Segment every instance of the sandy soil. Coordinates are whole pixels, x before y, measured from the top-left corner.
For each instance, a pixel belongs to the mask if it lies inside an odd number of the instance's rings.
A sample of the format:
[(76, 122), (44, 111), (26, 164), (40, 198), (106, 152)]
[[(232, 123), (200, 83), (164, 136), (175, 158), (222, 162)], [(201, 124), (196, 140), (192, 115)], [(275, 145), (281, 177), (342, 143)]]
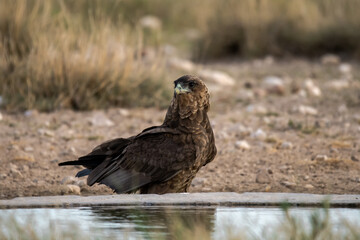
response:
[[(325, 63), (294, 60), (278, 62), (268, 58), (249, 62), (230, 61), (205, 65), (206, 68), (224, 71), (232, 76), (236, 82), (234, 86), (207, 81), (212, 93), (212, 108), (209, 114), (216, 137), (218, 154), (214, 161), (202, 169), (192, 183), (191, 192), (208, 192), (227, 191), (242, 192), (253, 191), (352, 194), (360, 194), (360, 77), (358, 63)], [(98, 144), (106, 140), (120, 136), (125, 137), (136, 134), (144, 128), (162, 123), (166, 110), (150, 109), (112, 109), (103, 111), (81, 112), (62, 110), (51, 113), (39, 113), (34, 111), (12, 114), (2, 111), (2, 119), (0, 123), (0, 199), (29, 196), (72, 194), (90, 195), (113, 193), (105, 186), (86, 186), (84, 179), (72, 178), (81, 167), (57, 167), (58, 162), (75, 159), (79, 156), (87, 153)], [(276, 76), (280, 78), (280, 85), (272, 86), (262, 80), (268, 76)], [(315, 86), (306, 86), (305, 81), (310, 77)], [(317, 96), (316, 87), (321, 90), (321, 95)]]

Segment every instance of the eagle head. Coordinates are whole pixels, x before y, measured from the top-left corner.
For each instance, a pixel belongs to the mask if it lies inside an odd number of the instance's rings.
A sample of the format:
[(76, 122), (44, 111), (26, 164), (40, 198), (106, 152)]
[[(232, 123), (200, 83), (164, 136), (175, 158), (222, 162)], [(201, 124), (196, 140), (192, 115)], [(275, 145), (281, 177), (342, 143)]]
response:
[(203, 110), (207, 111), (209, 107), (209, 95), (208, 90), (205, 84), (199, 77), (190, 75), (186, 75), (181, 77), (174, 81), (174, 97), (173, 101), (178, 108), (179, 108), (180, 114), (187, 117), (188, 116), (195, 113), (199, 110)]

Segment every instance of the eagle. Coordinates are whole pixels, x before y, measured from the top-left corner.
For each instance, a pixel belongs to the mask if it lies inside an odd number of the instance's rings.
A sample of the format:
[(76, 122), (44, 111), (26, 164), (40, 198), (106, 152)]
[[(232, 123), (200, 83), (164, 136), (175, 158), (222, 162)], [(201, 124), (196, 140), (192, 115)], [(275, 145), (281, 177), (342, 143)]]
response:
[(87, 183), (90, 187), (96, 183), (105, 184), (117, 193), (123, 193), (158, 194), (187, 192), (193, 179), (199, 170), (214, 159), (217, 152), (213, 131), (207, 113), (210, 107), (209, 100), (210, 95), (204, 82), (198, 76), (186, 75), (174, 80), (174, 95), (163, 122), (160, 126), (154, 126), (147, 128), (137, 135), (126, 138), (117, 138), (103, 143), (96, 147), (88, 154), (78, 158), (78, 160), (59, 163), (59, 166), (70, 165), (81, 165), (87, 168), (77, 173), (76, 177), (88, 176)]

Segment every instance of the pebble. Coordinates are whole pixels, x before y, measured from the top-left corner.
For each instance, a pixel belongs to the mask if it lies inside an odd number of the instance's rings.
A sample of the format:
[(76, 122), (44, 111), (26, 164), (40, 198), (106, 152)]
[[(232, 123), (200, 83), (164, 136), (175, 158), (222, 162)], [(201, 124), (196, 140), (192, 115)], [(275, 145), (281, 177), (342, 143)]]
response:
[(313, 81), (311, 80), (313, 79), (306, 79), (304, 83), (304, 86), (306, 90), (310, 93), (310, 95), (317, 97), (321, 96), (322, 94), (322, 93), (319, 87), (315, 85)]
[(140, 18), (139, 22), (142, 27), (145, 28), (153, 30), (160, 30), (162, 26), (162, 22), (161, 21), (158, 17), (151, 15), (147, 15)]
[(54, 137), (55, 135), (53, 131), (47, 129), (41, 128), (39, 130), (38, 128), (38, 133), (41, 135), (50, 137)]
[(307, 189), (313, 189), (314, 187), (314, 186), (310, 184), (306, 184), (305, 187)]
[(6, 179), (7, 178), (7, 174), (1, 173), (0, 175), (0, 179)]
[(310, 106), (301, 105), (298, 107), (298, 111), (302, 114), (307, 115), (316, 115), (318, 114), (318, 110)]
[(288, 181), (283, 181), (280, 183), (286, 187), (291, 188), (296, 186), (296, 183)]
[(87, 185), (85, 181), (86, 180), (79, 180), (75, 182), (75, 186), (76, 185), (82, 188), (83, 187)]
[(210, 81), (216, 83), (220, 85), (227, 86), (231, 86), (235, 85), (235, 81), (231, 76), (224, 72), (220, 71), (204, 69), (198, 72), (198, 75), (205, 80)]
[(256, 131), (251, 134), (251, 137), (256, 139), (259, 140), (265, 140), (267, 136), (267, 134), (261, 129), (257, 129)]
[(263, 85), (268, 92), (280, 95), (283, 95), (285, 92), (284, 82), (283, 79), (280, 78), (275, 76), (268, 76), (263, 79)]
[(237, 96), (238, 99), (243, 101), (250, 100), (254, 99), (255, 96), (253, 91), (246, 89), (242, 89), (238, 91)]
[(3, 120), (3, 116), (1, 112), (0, 113), (0, 121)]
[(169, 65), (174, 68), (180, 70), (187, 72), (192, 72), (194, 71), (196, 67), (194, 63), (188, 60), (184, 59), (182, 59), (174, 57), (169, 60)]
[(243, 140), (239, 141), (236, 141), (235, 143), (235, 147), (238, 149), (243, 149), (247, 150), (251, 148), (251, 147), (247, 141)]
[(360, 161), (359, 158), (355, 157), (357, 156), (352, 155), (351, 158), (352, 162), (353, 161), (359, 162)]
[(286, 142), (286, 141), (282, 143), (280, 147), (280, 149), (292, 149), (293, 148), (293, 144), (290, 142)]
[(333, 54), (326, 54), (321, 57), (321, 63), (324, 65), (336, 65), (340, 64), (341, 60), (340, 59), (337, 55)]
[(349, 87), (350, 85), (348, 81), (346, 80), (334, 80), (330, 82), (326, 85), (330, 88), (336, 90), (341, 90)]
[(310, 179), (311, 178), (307, 175), (306, 175), (302, 177), (304, 178), (303, 179), (306, 181)]
[(24, 149), (24, 151), (29, 152), (33, 152), (34, 150), (34, 148), (30, 146), (26, 146)]
[(81, 194), (81, 190), (79, 186), (71, 184), (69, 184), (66, 186), (68, 191), (70, 192), (68, 193), (73, 193), (77, 195), (80, 195)]
[(201, 186), (205, 184), (206, 183), (206, 179), (204, 178), (195, 178), (191, 183), (192, 186), (198, 186), (202, 185)]
[(258, 114), (266, 114), (268, 111), (264, 106), (260, 105), (256, 105), (250, 104), (252, 105), (248, 105), (246, 108), (246, 111), (251, 113)]
[(126, 109), (122, 108), (121, 107), (118, 111), (120, 115), (124, 117), (128, 117), (130, 114), (130, 112)]
[(35, 160), (34, 156), (31, 154), (20, 150), (14, 149), (13, 149), (11, 153), (10, 153), (12, 162), (13, 161), (21, 161), (34, 162)]
[(351, 65), (347, 63), (343, 63), (339, 65), (339, 71), (344, 74), (348, 74), (351, 73), (352, 69)]
[(92, 116), (87, 119), (93, 126), (102, 127), (109, 127), (114, 126), (114, 122), (109, 119), (103, 112), (95, 112)]
[(270, 183), (271, 181), (271, 179), (267, 171), (268, 170), (263, 169), (259, 171), (256, 176), (256, 182), (259, 183)]
[(38, 115), (38, 111), (36, 110), (27, 110), (24, 112), (24, 116), (28, 117), (32, 117), (36, 115)]
[(18, 177), (23, 177), (22, 173), (18, 170), (16, 165), (10, 163), (10, 173), (11, 173), (13, 177), (20, 178)]
[(67, 176), (63, 178), (60, 182), (60, 183), (65, 185), (66, 184), (73, 184), (77, 181), (79, 180), (72, 176)]
[(326, 155), (322, 155), (318, 154), (320, 155), (316, 155), (314, 159), (315, 160), (324, 161), (328, 160), (328, 156)]

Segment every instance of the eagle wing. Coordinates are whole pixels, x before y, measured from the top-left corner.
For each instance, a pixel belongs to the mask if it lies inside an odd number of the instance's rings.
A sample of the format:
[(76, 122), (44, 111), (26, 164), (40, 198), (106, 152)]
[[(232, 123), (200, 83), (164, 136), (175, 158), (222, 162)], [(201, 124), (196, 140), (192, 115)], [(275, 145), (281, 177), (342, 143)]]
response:
[[(130, 192), (135, 190), (142, 186), (152, 182), (162, 182), (171, 178), (183, 169), (191, 166), (196, 160), (196, 150), (194, 144), (181, 133), (174, 129), (159, 126), (146, 129), (141, 133), (130, 140), (126, 145), (121, 152), (117, 151), (116, 154), (108, 154), (107, 158), (90, 172), (88, 179), (88, 185), (92, 185), (97, 182), (104, 184), (112, 188), (118, 193)], [(95, 150), (87, 156), (96, 156)]]

